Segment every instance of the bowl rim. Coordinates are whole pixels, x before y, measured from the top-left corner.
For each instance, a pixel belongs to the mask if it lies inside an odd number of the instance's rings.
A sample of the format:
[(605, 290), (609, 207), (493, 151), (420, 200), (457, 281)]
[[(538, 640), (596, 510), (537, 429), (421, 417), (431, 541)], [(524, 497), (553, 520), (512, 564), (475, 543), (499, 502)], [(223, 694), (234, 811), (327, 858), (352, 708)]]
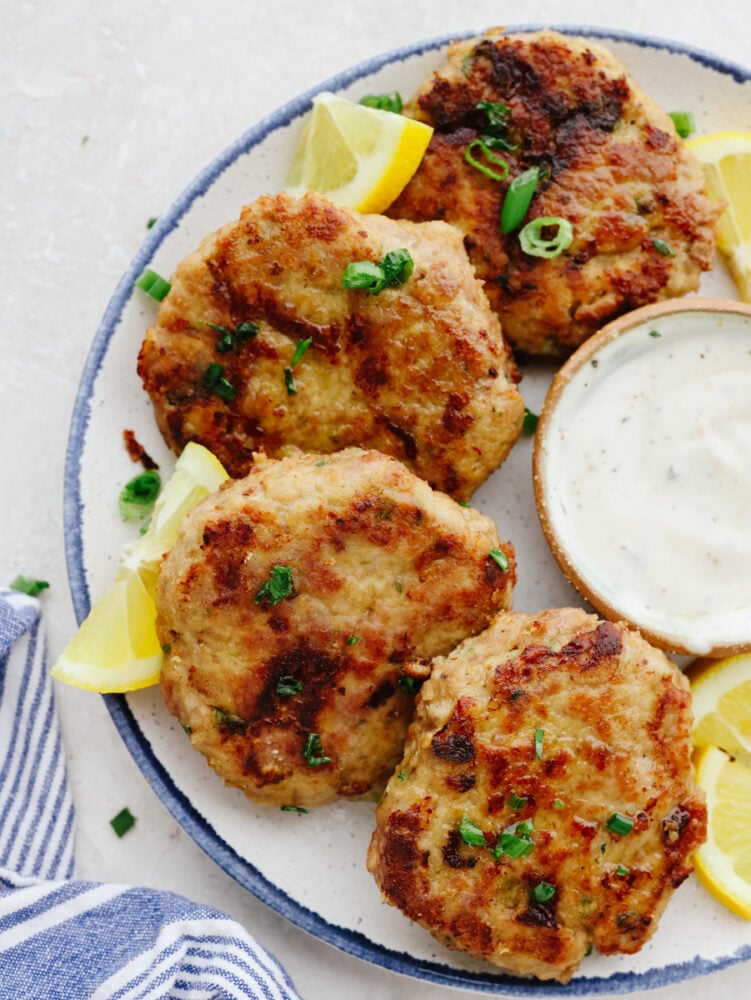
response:
[(751, 304), (731, 299), (692, 296), (687, 298), (662, 301), (637, 308), (614, 319), (592, 335), (573, 352), (554, 376), (545, 398), (534, 438), (532, 465), (534, 495), (538, 516), (544, 536), (552, 554), (566, 578), (583, 598), (607, 619), (618, 622), (638, 631), (650, 644), (670, 653), (694, 657), (715, 658), (751, 652), (751, 635), (747, 641), (715, 645), (709, 650), (691, 648), (690, 643), (678, 642), (629, 618), (586, 580), (569, 554), (563, 540), (553, 526), (546, 494), (547, 480), (545, 467), (547, 435), (558, 403), (575, 374), (607, 345), (635, 328), (666, 316), (688, 313), (734, 314), (751, 320)]

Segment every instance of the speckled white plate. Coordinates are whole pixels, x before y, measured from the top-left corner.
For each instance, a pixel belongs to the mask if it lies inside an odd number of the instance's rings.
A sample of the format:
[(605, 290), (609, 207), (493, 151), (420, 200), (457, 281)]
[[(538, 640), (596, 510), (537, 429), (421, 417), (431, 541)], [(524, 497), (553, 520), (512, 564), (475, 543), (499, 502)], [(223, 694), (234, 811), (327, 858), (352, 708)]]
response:
[[(637, 956), (589, 957), (568, 988), (496, 974), (491, 967), (442, 948), (428, 934), (383, 902), (363, 863), (373, 824), (372, 806), (344, 802), (304, 815), (252, 806), (239, 791), (227, 789), (192, 748), (155, 689), (106, 698), (112, 718), (143, 773), (178, 822), (211, 857), (246, 888), (292, 922), (342, 950), (395, 971), (436, 983), (509, 996), (625, 993), (687, 979), (751, 957), (751, 925), (721, 909), (691, 878), (675, 895), (653, 940)], [(122, 445), (122, 429), (130, 428), (166, 473), (175, 463), (156, 429), (149, 401), (135, 372), (136, 356), (153, 310), (140, 292), (133, 294), (133, 282), (147, 264), (165, 275), (211, 230), (238, 216), (241, 205), (282, 186), (293, 145), (316, 90), (333, 90), (356, 99), (364, 93), (398, 90), (407, 97), (441, 60), (448, 39), (437, 39), (373, 59), (307, 92), (252, 128), (195, 179), (152, 230), (116, 290), (100, 325), (82, 376), (69, 439), (65, 487), (65, 525), (69, 576), (79, 622), (113, 575), (117, 553), (133, 531), (118, 518), (112, 483), (125, 483), (134, 471)], [(588, 28), (564, 30), (604, 41), (646, 90), (668, 110), (692, 109), (699, 133), (729, 128), (751, 130), (751, 73), (701, 52), (686, 50), (671, 43)], [(548, 551), (535, 511), (531, 475), (531, 441), (526, 438), (475, 496), (474, 504), (497, 521), (501, 535), (514, 541), (520, 566), (515, 606), (524, 611), (581, 603)], [(529, 408), (538, 413), (553, 371), (527, 370), (522, 389)], [(720, 264), (702, 284), (702, 294), (733, 297), (736, 289)]]

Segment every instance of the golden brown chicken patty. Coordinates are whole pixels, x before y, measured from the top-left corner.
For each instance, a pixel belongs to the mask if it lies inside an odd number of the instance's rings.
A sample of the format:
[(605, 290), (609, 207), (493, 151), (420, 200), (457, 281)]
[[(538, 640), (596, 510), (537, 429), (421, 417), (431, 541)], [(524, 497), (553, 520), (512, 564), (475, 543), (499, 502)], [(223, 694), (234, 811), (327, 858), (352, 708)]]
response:
[[(432, 125), (435, 131), (421, 167), (388, 213), (398, 219), (442, 219), (460, 227), (471, 259), (513, 348), (530, 355), (566, 355), (606, 321), (637, 306), (697, 289), (701, 271), (711, 267), (717, 209), (705, 198), (702, 168), (680, 139), (670, 118), (635, 82), (606, 48), (550, 31), (512, 35), (495, 28), (483, 36), (451, 45), (446, 63), (424, 84), (404, 112)], [(561, 217), (572, 224), (574, 242), (557, 257), (550, 259), (526, 255), (520, 247), (519, 228), (505, 235), (499, 224), (501, 207), (512, 179), (534, 166), (544, 172), (523, 223), (546, 217)], [(490, 148), (491, 155), (505, 160), (509, 167), (507, 180), (493, 180), (465, 161), (467, 147), (482, 137), (514, 148)], [(487, 160), (478, 144), (469, 153), (500, 176), (504, 168)], [(553, 236), (555, 228), (541, 231), (543, 237)]]
[(168, 647), (161, 684), (168, 707), (189, 730), (191, 741), (227, 783), (239, 787), (251, 798), (269, 805), (315, 806), (336, 798), (378, 795), (400, 756), (414, 701), (404, 664), (450, 651), (461, 639), (483, 630), (497, 609), (510, 607), (515, 571), (513, 548), (500, 542), (492, 520), (434, 491), (394, 459), (373, 451), (348, 449), (330, 456), (310, 455), (273, 460), (260, 457), (246, 478), (231, 482), (188, 514), (159, 574), (157, 627), (161, 643)]
[(377, 826), (370, 847), (367, 864), (387, 900), (431, 931), (441, 942), (516, 973), (567, 982), (592, 943), (602, 953), (637, 952), (654, 931), (671, 893), (690, 873), (689, 857), (705, 837), (706, 814), (703, 795), (694, 784), (690, 755), (691, 708), (687, 681), (671, 662), (632, 631), (577, 609), (558, 609), (534, 615), (502, 612), (482, 635), (466, 641), (447, 657), (437, 659), (418, 699), (403, 758), (377, 809)]
[[(327, 453), (349, 446), (373, 447), (400, 459), (431, 485), (464, 501), (500, 465), (520, 433), (524, 407), (515, 383), (519, 376), (479, 281), (475, 278), (459, 233), (449, 225), (400, 223), (380, 216), (359, 216), (312, 194), (297, 200), (283, 194), (261, 198), (243, 210), (240, 219), (206, 238), (198, 250), (180, 264), (140, 352), (138, 370), (153, 401), (157, 422), (169, 446), (178, 452), (191, 439), (213, 450), (234, 478), (247, 473), (255, 450), (274, 457), (297, 450)], [(388, 252), (404, 248), (410, 252), (415, 268), (406, 282), (369, 295), (366, 290), (341, 287), (346, 265), (365, 260), (378, 264)]]

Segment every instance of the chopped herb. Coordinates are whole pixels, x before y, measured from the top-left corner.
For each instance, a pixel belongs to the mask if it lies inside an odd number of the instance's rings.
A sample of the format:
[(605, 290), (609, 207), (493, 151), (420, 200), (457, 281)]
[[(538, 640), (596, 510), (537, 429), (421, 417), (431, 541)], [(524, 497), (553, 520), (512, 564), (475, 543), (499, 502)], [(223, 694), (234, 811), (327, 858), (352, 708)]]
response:
[(216, 350), (220, 353), (226, 353), (235, 349), (237, 345), (245, 342), (251, 339), (257, 335), (259, 331), (258, 325), (249, 321), (244, 321), (236, 325), (232, 330), (222, 325), (209, 322), (205, 322), (200, 325), (207, 326), (221, 335), (216, 344)]
[(513, 690), (510, 694), (509, 699), (512, 702), (514, 702), (524, 695), (525, 693), (524, 689), (517, 688)]
[(161, 487), (161, 479), (159, 473), (154, 470), (146, 470), (127, 482), (119, 494), (118, 505), (121, 516), (127, 520), (140, 520), (149, 514), (153, 508)]
[(512, 793), (507, 800), (507, 805), (512, 809), (517, 811), (522, 809), (528, 800), (528, 797), (522, 797), (518, 796), (514, 793)]
[(398, 773), (397, 776), (397, 780), (404, 781), (408, 777), (409, 771), (407, 767), (403, 767)]
[(49, 582), (19, 575), (10, 584), (10, 588), (18, 592), (20, 592), (32, 597), (36, 597), (43, 590), (49, 588)]
[(394, 589), (395, 589), (397, 593), (401, 594), (403, 590), (403, 586), (401, 580), (395, 580), (394, 583)]
[(136, 821), (130, 810), (126, 807), (120, 811), (117, 815), (110, 820), (110, 824), (118, 837), (122, 837), (129, 830), (134, 826)]
[(507, 134), (511, 119), (512, 112), (510, 107), (504, 103), (481, 100), (476, 105), (476, 110), (484, 112), (488, 121), (479, 138), (489, 147), (510, 151), (518, 148), (518, 144), (510, 141)]
[(359, 104), (368, 107), (391, 112), (397, 114), (401, 114), (403, 107), (402, 97), (396, 91), (388, 94), (372, 95), (366, 95), (359, 99)]
[(600, 853), (604, 855), (607, 846), (608, 845), (604, 842), (600, 844)]
[(485, 846), (485, 837), (483, 831), (465, 815), (464, 815), (458, 825), (458, 831), (460, 836), (464, 843), (470, 846)]
[(365, 260), (348, 264), (342, 279), (342, 287), (350, 289), (365, 289), (367, 295), (378, 294), (387, 286), (396, 286), (404, 284), (413, 272), (414, 262), (406, 247), (388, 252), (378, 264)]
[(135, 285), (156, 300), (160, 301), (164, 299), (171, 289), (171, 284), (154, 271), (147, 268), (136, 281)]
[[(465, 161), (491, 179), (498, 181), (504, 181), (507, 177), (510, 169), (507, 161), (493, 153), (487, 143), (482, 138), (475, 138), (468, 146), (465, 152)], [(479, 149), (487, 161), (499, 167), (501, 171), (497, 171), (474, 157), (472, 152), (473, 148)]]
[(530, 836), (534, 829), (531, 819), (507, 826), (499, 836), (494, 851), (494, 856), (498, 859), (504, 854), (512, 858), (524, 857), (530, 854), (534, 848), (534, 843)]
[(562, 810), (564, 806), (563, 807), (563, 802), (559, 799), (555, 799), (553, 802), (553, 808), (557, 810)]
[(573, 227), (567, 219), (560, 217), (541, 217), (528, 222), (521, 230), (519, 234), (519, 240), (521, 248), (526, 255), (543, 258), (556, 258), (573, 243)]
[(158, 220), (158, 217), (151, 217), (147, 220), (146, 227), (147, 229), (151, 229), (155, 225)]
[(213, 723), (215, 727), (224, 729), (234, 733), (243, 733), (247, 730), (248, 722), (239, 716), (223, 709), (215, 706), (213, 712)]
[(416, 694), (420, 689), (424, 682), (423, 679), (416, 678), (406, 674), (401, 674), (398, 680), (398, 684), (406, 691), (411, 694)]
[(619, 864), (616, 869), (616, 875), (623, 877), (629, 874), (630, 870), (629, 868), (623, 865)]
[(326, 465), (327, 464), (327, 460), (323, 459), (315, 463), (316, 468), (317, 467), (322, 467)]
[(298, 679), (291, 675), (285, 675), (278, 679), (276, 687), (276, 693), (281, 697), (289, 698), (303, 690), (303, 683)]
[(347, 645), (352, 646), (361, 641), (361, 637), (354, 635), (350, 635), (347, 640)]
[(228, 401), (235, 397), (236, 391), (232, 383), (224, 377), (224, 367), (216, 363), (211, 363), (207, 368), (204, 373), (202, 381), (203, 386), (213, 391), (221, 398)]
[(187, 735), (191, 735), (193, 731), (191, 726), (187, 724), (183, 723), (180, 723), (183, 730)]
[(287, 393), (291, 395), (297, 394), (297, 390), (291, 368), (284, 368), (284, 377)]
[(489, 553), (489, 557), (500, 567), (503, 572), (507, 571), (509, 567), (508, 559), (504, 552), (497, 548), (493, 548)]
[(262, 585), (255, 598), (255, 603), (259, 604), (265, 602), (274, 606), (291, 595), (293, 591), (292, 571), (290, 567), (276, 564), (273, 568), (268, 580)]
[(654, 338), (658, 338), (662, 336), (662, 335), (659, 331), (655, 330), (651, 330), (650, 332), (649, 330), (649, 336)]
[(590, 943), (585, 953), (585, 957), (589, 957), (592, 953), (593, 949), (593, 945)]
[(501, 212), (501, 229), (504, 234), (510, 233), (520, 225), (528, 209), (540, 178), (540, 168), (534, 165), (514, 178), (510, 184), (504, 200)]
[(283, 805), (280, 807), (281, 811), (298, 813), (299, 814), (307, 814), (308, 810), (305, 808), (293, 805)]
[(534, 737), (534, 744), (535, 756), (538, 760), (542, 759), (543, 751), (544, 730), (540, 728), (535, 730)]
[(672, 120), (678, 134), (683, 139), (688, 138), (695, 130), (695, 121), (692, 113), (685, 111), (669, 112), (669, 115)]
[(536, 432), (540, 417), (525, 407), (522, 428), (523, 434), (532, 435)]
[(675, 256), (677, 252), (669, 243), (659, 238), (655, 238), (652, 242), (655, 249), (659, 253), (664, 256)]
[(544, 903), (549, 901), (556, 894), (556, 887), (544, 881), (540, 881), (531, 889), (531, 895), (534, 900), (539, 903)]
[(632, 830), (634, 825), (633, 820), (626, 816), (616, 812), (611, 815), (606, 822), (607, 828), (612, 832), (620, 836), (628, 835)]
[(162, 652), (164, 655), (168, 655), (171, 651), (171, 644), (167, 643), (163, 643), (161, 646)]
[(295, 367), (300, 361), (306, 352), (310, 347), (312, 343), (312, 337), (301, 339), (297, 343), (291, 362), (291, 367)]
[(319, 735), (316, 733), (309, 733), (302, 750), (302, 754), (310, 767), (320, 766), (331, 762), (331, 757), (325, 756), (321, 744)]

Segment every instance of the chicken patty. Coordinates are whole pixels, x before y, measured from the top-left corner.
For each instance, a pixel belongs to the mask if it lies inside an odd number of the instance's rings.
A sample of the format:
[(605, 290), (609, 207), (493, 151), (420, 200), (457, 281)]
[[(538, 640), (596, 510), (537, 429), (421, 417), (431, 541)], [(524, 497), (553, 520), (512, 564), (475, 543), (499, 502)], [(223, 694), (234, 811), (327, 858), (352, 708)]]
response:
[(378, 796), (400, 756), (414, 701), (413, 678), (404, 665), (416, 660), (413, 671), (436, 654), (448, 652), (461, 640), (484, 629), (497, 609), (510, 607), (515, 573), (514, 548), (501, 542), (492, 520), (434, 491), (394, 459), (374, 451), (347, 449), (330, 456), (310, 455), (273, 460), (260, 456), (246, 478), (229, 482), (186, 515), (176, 543), (160, 570), (157, 599), (159, 639), (167, 649), (161, 683), (167, 705), (189, 732), (191, 741), (226, 783), (241, 788), (250, 798), (270, 805), (317, 806), (340, 796)]
[(402, 760), (377, 810), (377, 826), (369, 849), (368, 866), (387, 900), (433, 933), (441, 942), (516, 973), (567, 982), (592, 943), (601, 953), (637, 952), (654, 931), (671, 894), (690, 872), (689, 858), (705, 837), (706, 813), (703, 795), (695, 785), (690, 756), (691, 698), (685, 678), (663, 653), (650, 647), (637, 633), (577, 609), (557, 609), (534, 615), (502, 612), (484, 633), (433, 662), (431, 677), (422, 688)]
[[(712, 265), (718, 209), (705, 198), (702, 168), (680, 139), (670, 118), (635, 82), (616, 58), (603, 47), (550, 31), (507, 35), (497, 28), (482, 36), (451, 45), (445, 65), (428, 79), (404, 112), (433, 126), (435, 132), (420, 168), (388, 213), (398, 219), (442, 219), (460, 227), (471, 259), (512, 348), (531, 356), (564, 356), (610, 319), (643, 304), (696, 290), (701, 272)], [(532, 168), (539, 168), (540, 179), (523, 224), (541, 218), (562, 218), (572, 225), (573, 242), (555, 258), (531, 256), (520, 248), (519, 227), (504, 235), (499, 224), (501, 207), (513, 178)], [(488, 158), (477, 140), (482, 140), (489, 155), (508, 163), (507, 178), (492, 179), (466, 161), (466, 153), (501, 177), (505, 168)], [(540, 228), (543, 239), (557, 235), (556, 227)]]
[[(139, 354), (138, 371), (153, 402), (157, 422), (169, 446), (179, 452), (188, 441), (196, 440), (214, 452), (234, 478), (248, 473), (255, 450), (276, 458), (297, 450), (328, 453), (350, 446), (371, 447), (398, 458), (432, 486), (464, 501), (501, 463), (521, 432), (524, 406), (516, 385), (519, 375), (456, 229), (443, 223), (405, 224), (378, 216), (360, 216), (311, 193), (300, 200), (283, 194), (263, 197), (243, 209), (240, 219), (204, 239), (199, 249), (180, 264)], [(341, 287), (347, 264), (363, 261), (378, 265), (390, 251), (408, 249), (415, 266), (407, 280), (372, 294), (366, 289)]]

